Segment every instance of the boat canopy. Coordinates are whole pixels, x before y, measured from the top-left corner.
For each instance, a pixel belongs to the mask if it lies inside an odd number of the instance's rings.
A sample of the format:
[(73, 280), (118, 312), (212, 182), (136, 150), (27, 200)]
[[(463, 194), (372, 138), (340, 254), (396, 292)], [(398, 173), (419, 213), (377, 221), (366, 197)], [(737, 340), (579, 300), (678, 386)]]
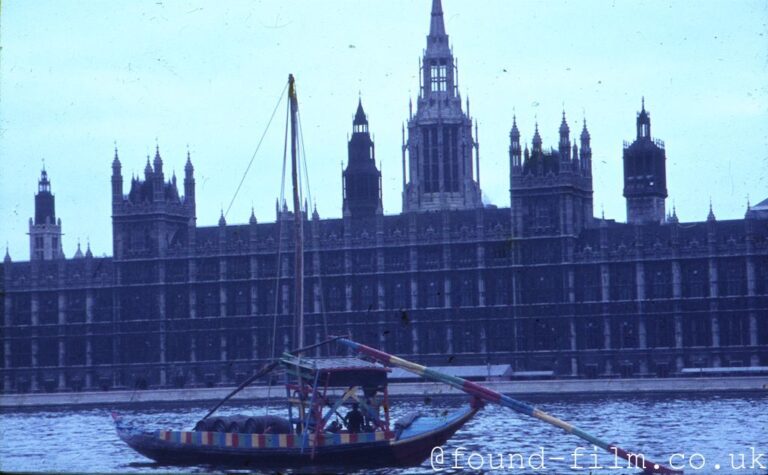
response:
[(360, 386), (364, 388), (382, 388), (387, 386), (387, 373), (391, 370), (380, 364), (365, 361), (358, 358), (350, 357), (324, 358), (303, 358), (288, 354), (284, 354), (281, 359), (281, 363), (285, 370), (298, 376), (311, 383), (317, 382), (315, 386), (342, 387)]

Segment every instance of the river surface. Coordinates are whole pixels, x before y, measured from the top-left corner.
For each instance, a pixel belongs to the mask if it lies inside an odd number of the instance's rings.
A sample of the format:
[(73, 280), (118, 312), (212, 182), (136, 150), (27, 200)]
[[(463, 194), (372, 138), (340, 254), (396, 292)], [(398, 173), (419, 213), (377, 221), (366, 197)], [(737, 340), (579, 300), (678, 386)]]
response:
[[(535, 402), (538, 407), (630, 452), (641, 453), (654, 462), (668, 464), (672, 456), (674, 465), (685, 466), (686, 474), (768, 474), (768, 454), (768, 395), (706, 396), (670, 396), (539, 398)], [(0, 471), (14, 471), (129, 473), (243, 473), (239, 471), (224, 471), (209, 467), (178, 468), (158, 465), (134, 452), (116, 436), (108, 409), (64, 409), (9, 411), (0, 412)], [(616, 465), (613, 457), (558, 429), (500, 407), (487, 406), (443, 447), (443, 464), (436, 460), (434, 466), (443, 473), (478, 472), (528, 474), (611, 474), (634, 473), (621, 458)], [(189, 429), (207, 412), (208, 404), (193, 406), (134, 406), (118, 411), (126, 418), (149, 428)], [(457, 409), (465, 403), (459, 399), (404, 401), (391, 404), (393, 420), (413, 409), (434, 414)], [(239, 406), (220, 409), (222, 415), (238, 413), (263, 414), (267, 407)], [(435, 473), (428, 459), (421, 467), (405, 470), (380, 470), (379, 474)], [(276, 405), (271, 411), (285, 411)]]

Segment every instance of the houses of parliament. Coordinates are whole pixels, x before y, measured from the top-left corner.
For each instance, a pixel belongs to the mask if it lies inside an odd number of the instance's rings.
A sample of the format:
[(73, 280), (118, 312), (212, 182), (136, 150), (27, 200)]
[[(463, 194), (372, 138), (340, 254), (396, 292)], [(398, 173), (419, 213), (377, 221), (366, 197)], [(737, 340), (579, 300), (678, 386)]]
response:
[[(420, 93), (402, 135), (402, 213), (383, 214), (380, 170), (376, 164), (368, 120), (361, 102), (354, 117), (343, 179), (342, 218), (326, 219), (305, 209), (305, 341), (319, 341), (331, 334), (350, 334), (353, 339), (429, 365), (511, 364), (513, 378), (542, 373), (557, 378), (627, 378), (680, 376), (699, 369), (748, 369), (768, 366), (768, 200), (747, 207), (743, 220), (719, 220), (711, 209), (705, 221), (682, 223), (668, 206), (665, 144), (652, 134), (650, 113), (643, 102), (636, 117), (637, 135), (615, 154), (623, 159), (627, 223), (594, 216), (591, 139), (587, 126), (571, 131), (564, 112), (556, 146), (544, 148), (537, 127), (530, 143), (523, 139), (514, 119), (509, 126), (509, 207), (482, 204), (475, 123), (458, 92), (455, 61), (446, 30), (440, 0), (433, 0), (428, 37), (420, 68)], [(18, 262), (6, 253), (0, 271), (2, 329), (1, 392), (65, 391), (234, 385), (245, 379), (254, 368), (293, 345), (293, 212), (277, 205), (275, 222), (228, 224), (222, 215), (217, 226), (197, 227), (195, 169), (188, 153), (182, 183), (167, 178), (159, 149), (146, 164), (143, 178), (124, 179), (117, 149), (111, 164), (112, 257), (94, 257), (88, 248), (67, 259), (61, 250), (62, 220), (57, 217), (51, 178), (42, 171), (29, 224), (30, 259)]]

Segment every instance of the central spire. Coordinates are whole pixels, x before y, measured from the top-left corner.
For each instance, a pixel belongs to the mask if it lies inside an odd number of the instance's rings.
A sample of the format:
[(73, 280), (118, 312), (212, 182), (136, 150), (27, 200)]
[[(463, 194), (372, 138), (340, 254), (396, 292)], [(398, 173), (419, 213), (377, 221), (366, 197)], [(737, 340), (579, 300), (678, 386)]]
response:
[(433, 0), (432, 6), (431, 17), (430, 32), (429, 36), (433, 37), (440, 36), (445, 36), (446, 34), (444, 23), (443, 11), (442, 9), (441, 0)]
[[(479, 171), (478, 143), (472, 132), (473, 121), (468, 115), (469, 103), (465, 114), (458, 90), (457, 68), (445, 27), (441, 0), (432, 0), (432, 6), (429, 33), (426, 37), (427, 43), (420, 66), (420, 84), (416, 114), (409, 114), (408, 129), (408, 138), (403, 147), (403, 161), (404, 191), (403, 210), (408, 211), (420, 211), (454, 209), (474, 209), (482, 206), (478, 175)], [(406, 153), (410, 158), (406, 161)]]

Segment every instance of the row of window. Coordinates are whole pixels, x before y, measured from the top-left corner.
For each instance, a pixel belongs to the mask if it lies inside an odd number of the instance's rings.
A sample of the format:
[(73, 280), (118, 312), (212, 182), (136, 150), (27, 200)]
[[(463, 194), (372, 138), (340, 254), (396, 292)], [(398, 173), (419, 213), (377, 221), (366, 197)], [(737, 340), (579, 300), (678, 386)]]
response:
[[(581, 319), (574, 322), (575, 338), (571, 337), (571, 322), (566, 319), (520, 319), (490, 322), (488, 332), (476, 324), (461, 321), (413, 326), (402, 322), (387, 326), (385, 330), (368, 327), (354, 336), (361, 341), (378, 346), (382, 345), (398, 353), (413, 353), (416, 335), (419, 354), (434, 354), (524, 351), (551, 351), (575, 349), (579, 350), (622, 349), (638, 349), (641, 345), (640, 327), (636, 320), (618, 319)], [(682, 316), (679, 320), (661, 317), (645, 318), (645, 348), (673, 348), (680, 344), (684, 347), (712, 347), (717, 339), (721, 347), (751, 345), (750, 338), (755, 338), (758, 345), (768, 343), (768, 322), (758, 321), (757, 335), (751, 336), (749, 319), (745, 314), (720, 315), (715, 325), (707, 315)], [(185, 331), (169, 332), (165, 339), (165, 361), (190, 361), (193, 352), (197, 361), (238, 360), (269, 357), (284, 350), (283, 342), (273, 347), (272, 333), (265, 331), (213, 330), (193, 334)], [(92, 364), (133, 363), (150, 363), (160, 361), (161, 338), (159, 334), (130, 333), (114, 337), (90, 338)], [(58, 336), (37, 339), (37, 366), (58, 366), (61, 358), (65, 365), (86, 365), (86, 338), (81, 336), (63, 338), (64, 345), (60, 348)], [(29, 367), (32, 363), (32, 346), (30, 340), (13, 339), (10, 346), (13, 367)], [(278, 343), (290, 340), (284, 329), (276, 334)]]

